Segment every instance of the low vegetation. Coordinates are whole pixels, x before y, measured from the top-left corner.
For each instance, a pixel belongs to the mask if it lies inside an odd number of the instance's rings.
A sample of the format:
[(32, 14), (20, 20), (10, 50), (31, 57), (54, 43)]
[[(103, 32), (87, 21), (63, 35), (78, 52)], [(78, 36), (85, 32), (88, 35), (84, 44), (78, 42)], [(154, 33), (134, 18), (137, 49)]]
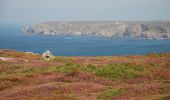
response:
[(113, 97), (123, 95), (125, 91), (123, 91), (125, 90), (121, 88), (119, 89), (108, 89), (101, 93), (98, 97), (100, 100), (109, 100)]
[(56, 57), (52, 60), (48, 61), (44, 61), (41, 56), (42, 55), (28, 54), (23, 52), (19, 52), (8, 50), (0, 50), (0, 57), (9, 57), (13, 59), (7, 61), (0, 60), (0, 100), (8, 100), (15, 99), (19, 100), (28, 99), (40, 100), (47, 99), (52, 100), (56, 99), (63, 100), (97, 100), (130, 99), (147, 99), (152, 100), (159, 99), (168, 100), (170, 97), (170, 59), (170, 54), (167, 53), (163, 54), (151, 54), (140, 56), (130, 56), (96, 57)]

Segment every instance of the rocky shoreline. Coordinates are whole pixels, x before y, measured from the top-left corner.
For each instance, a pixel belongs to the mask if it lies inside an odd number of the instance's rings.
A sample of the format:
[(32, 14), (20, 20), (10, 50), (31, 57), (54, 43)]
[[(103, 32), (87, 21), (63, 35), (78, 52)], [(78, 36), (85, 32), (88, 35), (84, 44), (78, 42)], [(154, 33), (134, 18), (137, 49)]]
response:
[(35, 25), (31, 26), (27, 26), (22, 29), (23, 32), (33, 34), (50, 35), (79, 35), (90, 35), (104, 37), (131, 37), (140, 38), (159, 39), (170, 39), (170, 21), (81, 21), (63, 22), (58, 22), (53, 21), (49, 22), (45, 22)]

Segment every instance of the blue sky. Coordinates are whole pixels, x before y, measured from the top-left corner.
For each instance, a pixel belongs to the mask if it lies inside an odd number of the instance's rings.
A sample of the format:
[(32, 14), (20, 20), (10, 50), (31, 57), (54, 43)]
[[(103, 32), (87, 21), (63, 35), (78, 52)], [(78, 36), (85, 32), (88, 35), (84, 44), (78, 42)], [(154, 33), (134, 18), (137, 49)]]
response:
[(170, 20), (170, 0), (0, 0), (0, 23), (10, 23), (25, 24), (38, 23), (44, 21), (63, 21), (84, 20)]

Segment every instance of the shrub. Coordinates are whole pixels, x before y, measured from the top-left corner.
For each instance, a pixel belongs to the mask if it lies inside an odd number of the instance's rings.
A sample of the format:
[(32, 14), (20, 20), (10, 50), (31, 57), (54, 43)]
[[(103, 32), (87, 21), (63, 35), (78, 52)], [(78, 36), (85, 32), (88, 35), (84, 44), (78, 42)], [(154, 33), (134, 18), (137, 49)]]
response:
[(53, 62), (57, 62), (68, 63), (73, 63), (73, 59), (72, 58), (64, 57), (55, 57), (51, 60), (49, 61)]
[(38, 69), (36, 68), (29, 68), (24, 70), (23, 69), (22, 73), (33, 73), (38, 72)]
[(131, 64), (110, 64), (103, 66), (97, 67), (93, 65), (89, 64), (91, 65), (81, 66), (79, 69), (83, 71), (90, 72), (94, 73), (95, 75), (107, 78), (113, 80), (124, 80), (129, 78), (133, 78), (137, 77), (139, 72), (144, 71), (144, 67), (140, 66), (136, 66)]
[(120, 88), (121, 89), (108, 89), (101, 93), (98, 97), (99, 99), (104, 100), (110, 100), (111, 98), (111, 97), (123, 95), (125, 93), (124, 89)]
[(56, 68), (55, 72), (56, 71), (57, 72), (69, 74), (73, 73), (77, 71), (78, 71), (80, 66), (76, 64), (72, 63), (68, 63), (63, 66), (57, 67)]
[(90, 65), (82, 66), (81, 67), (82, 72), (83, 71), (90, 72), (94, 73), (96, 71), (97, 67), (93, 65), (89, 64)]
[(112, 80), (118, 80), (116, 79), (121, 80), (123, 80), (129, 78), (134, 78), (138, 76), (134, 71), (134, 70), (138, 70), (140, 69), (131, 68), (133, 67), (122, 64), (111, 65), (113, 64), (109, 65), (108, 65), (98, 68), (95, 72), (95, 74), (98, 76), (100, 76), (108, 78)]

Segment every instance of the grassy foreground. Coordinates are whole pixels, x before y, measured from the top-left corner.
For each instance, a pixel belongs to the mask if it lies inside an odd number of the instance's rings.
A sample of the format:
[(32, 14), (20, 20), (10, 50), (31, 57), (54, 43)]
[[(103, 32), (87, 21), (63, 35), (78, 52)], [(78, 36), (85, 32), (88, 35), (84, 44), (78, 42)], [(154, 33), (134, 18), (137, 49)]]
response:
[(12, 59), (4, 61), (5, 60), (0, 60), (0, 100), (116, 100), (147, 100), (170, 100), (170, 53), (160, 54), (151, 54), (140, 56), (116, 56), (94, 57), (60, 57), (56, 56), (53, 60), (47, 62), (42, 59), (40, 55), (21, 52), (14, 51), (10, 50), (0, 50), (0, 57), (7, 57)]

